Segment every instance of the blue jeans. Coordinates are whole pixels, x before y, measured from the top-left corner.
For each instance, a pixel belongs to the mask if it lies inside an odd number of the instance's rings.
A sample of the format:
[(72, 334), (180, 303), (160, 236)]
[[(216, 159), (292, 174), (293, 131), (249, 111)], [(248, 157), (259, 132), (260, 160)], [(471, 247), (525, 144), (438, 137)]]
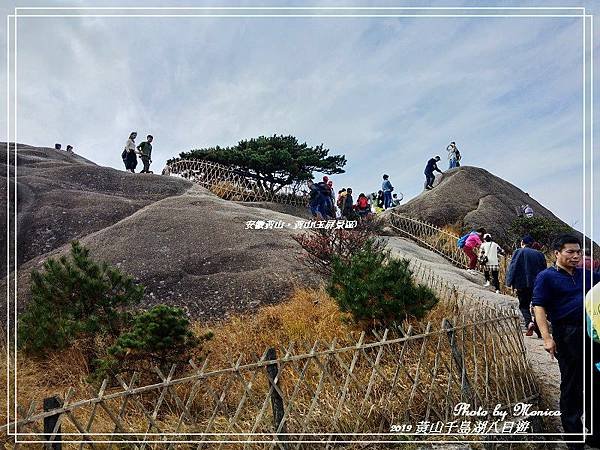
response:
[(389, 208), (392, 204), (392, 195), (391, 191), (384, 191), (384, 209), (385, 209)]
[(451, 158), (449, 162), (449, 169), (456, 168), (454, 167), (459, 167), (458, 162), (456, 158)]

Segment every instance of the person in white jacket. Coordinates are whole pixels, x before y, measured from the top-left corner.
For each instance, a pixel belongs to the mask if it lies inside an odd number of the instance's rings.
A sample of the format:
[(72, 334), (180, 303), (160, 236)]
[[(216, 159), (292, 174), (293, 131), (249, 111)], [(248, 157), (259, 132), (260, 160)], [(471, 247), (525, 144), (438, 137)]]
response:
[(497, 243), (493, 241), (490, 234), (486, 233), (484, 236), (484, 242), (481, 244), (479, 252), (479, 259), (484, 267), (484, 276), (486, 281), (484, 286), (490, 286), (490, 271), (491, 273), (491, 281), (497, 293), (500, 293), (499, 272), (499, 255), (504, 255), (504, 251), (502, 249)]

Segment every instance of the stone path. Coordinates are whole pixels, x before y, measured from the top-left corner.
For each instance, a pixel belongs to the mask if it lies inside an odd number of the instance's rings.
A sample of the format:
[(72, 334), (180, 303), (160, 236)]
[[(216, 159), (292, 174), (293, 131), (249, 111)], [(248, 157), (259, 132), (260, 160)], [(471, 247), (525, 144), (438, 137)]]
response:
[[(476, 297), (480, 297), (492, 304), (518, 307), (518, 301), (515, 297), (499, 294), (483, 286), (484, 280), (482, 275), (474, 275), (452, 265), (445, 259), (437, 254), (417, 245), (412, 241), (398, 237), (385, 237), (389, 248), (394, 255), (410, 259), (415, 259), (424, 265), (432, 269), (436, 274)], [(557, 361), (551, 358), (549, 354), (543, 349), (543, 342), (534, 334), (533, 338), (524, 336), (528, 359), (535, 377), (539, 382), (541, 397), (540, 409), (547, 409), (558, 410), (560, 389), (560, 375)], [(545, 418), (545, 424), (549, 432), (561, 432), (562, 428), (559, 417)], [(552, 443), (552, 448), (567, 448), (564, 444)]]

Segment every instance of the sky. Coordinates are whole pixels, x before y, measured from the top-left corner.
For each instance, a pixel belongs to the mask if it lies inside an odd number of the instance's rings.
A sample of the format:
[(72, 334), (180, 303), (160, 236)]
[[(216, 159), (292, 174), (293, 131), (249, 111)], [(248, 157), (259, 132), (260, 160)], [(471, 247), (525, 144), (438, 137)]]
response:
[[(356, 193), (378, 191), (385, 172), (406, 201), (422, 192), (426, 160), (435, 155), (443, 157), (439, 168), (447, 169), (445, 147), (455, 140), (463, 156), (462, 165), (481, 167), (521, 188), (568, 223), (582, 230), (583, 31), (582, 18), (558, 17), (443, 17), (334, 18), (330, 17), (120, 17), (85, 18), (25, 17), (18, 18), (17, 55), (17, 142), (36, 146), (73, 145), (75, 152), (101, 165), (124, 169), (120, 155), (130, 131), (137, 131), (140, 138), (154, 134), (152, 170), (160, 172), (167, 159), (194, 148), (235, 145), (238, 141), (262, 135), (291, 134), (311, 146), (322, 144), (333, 154), (343, 154), (347, 157), (346, 173), (333, 177), (336, 189), (351, 186)], [(0, 140), (6, 141), (6, 115), (1, 115)], [(1, 84), (6, 87), (6, 59), (0, 61)], [(80, 1), (68, 5), (112, 5), (117, 3)], [(594, 6), (591, 2), (561, 2), (559, 6)], [(429, 3), (434, 6), (464, 6), (460, 3)], [(405, 6), (409, 3), (380, 2), (376, 5)], [(6, 26), (4, 22), (1, 44), (6, 47)], [(594, 151), (594, 163), (600, 168), (599, 151)], [(596, 62), (600, 36), (594, 36)], [(491, 6), (511, 6), (506, 2), (486, 3)], [(600, 198), (599, 182), (593, 188), (596, 198)], [(600, 241), (600, 225), (592, 235)], [(207, 6), (219, 3), (202, 2), (195, 6)], [(315, 2), (310, 5), (342, 5)]]

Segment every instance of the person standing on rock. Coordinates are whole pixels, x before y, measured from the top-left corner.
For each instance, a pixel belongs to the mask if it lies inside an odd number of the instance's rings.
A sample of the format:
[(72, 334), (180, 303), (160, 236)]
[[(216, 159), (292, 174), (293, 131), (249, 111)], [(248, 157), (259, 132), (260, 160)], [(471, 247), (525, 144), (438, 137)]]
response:
[(319, 211), (323, 219), (326, 220), (330, 217), (332, 206), (332, 197), (331, 188), (328, 184), (329, 179), (327, 176), (323, 176), (323, 181), (319, 182), (317, 186), (319, 190)]
[(352, 195), (353, 190), (351, 189), (353, 188), (347, 188), (347, 192), (344, 201), (344, 206), (342, 212), (342, 216), (348, 220), (353, 220), (355, 216), (354, 207), (354, 203)]
[(448, 153), (449, 167), (449, 169), (455, 168), (460, 166), (459, 162), (460, 154), (456, 146), (456, 142), (451, 142), (447, 147), (446, 149)]
[(133, 131), (130, 135), (125, 145), (125, 147), (122, 153), (122, 158), (125, 165), (126, 170), (135, 173), (135, 169), (137, 165), (137, 159), (136, 152), (135, 139), (137, 136), (137, 132)]
[[(591, 356), (591, 345), (584, 326), (584, 296), (591, 287), (600, 281), (600, 274), (590, 272), (576, 267), (581, 259), (581, 242), (577, 236), (569, 234), (562, 234), (555, 240), (553, 247), (556, 264), (538, 274), (534, 284), (532, 304), (538, 325), (544, 340), (544, 348), (551, 356), (557, 358), (561, 375), (560, 394), (560, 404), (561, 420), (564, 432), (576, 434), (564, 438), (571, 440), (583, 440), (583, 424), (581, 418), (583, 414), (586, 426), (589, 430), (591, 406), (589, 400), (584, 411), (584, 371), (589, 379), (589, 363)], [(584, 448), (583, 443), (569, 443), (568, 448)], [(548, 319), (552, 324), (552, 335), (549, 330)]]
[(392, 203), (392, 192), (394, 188), (389, 180), (389, 175), (385, 174), (383, 176), (382, 190), (384, 195), (384, 209), (387, 209), (391, 207)]
[(433, 188), (433, 184), (435, 181), (435, 177), (434, 172), (436, 171), (440, 173), (444, 173), (438, 168), (437, 163), (441, 159), (440, 156), (435, 156), (435, 158), (431, 158), (428, 162), (424, 171), (426, 177), (426, 181), (425, 190), (429, 190)]
[(520, 244), (520, 248), (513, 253), (507, 272), (505, 282), (507, 287), (510, 287), (516, 290), (519, 303), (519, 308), (523, 317), (528, 336), (532, 335), (534, 331), (541, 338), (540, 332), (534, 319), (531, 314), (530, 309), (533, 293), (533, 287), (537, 275), (547, 268), (546, 258), (542, 252), (531, 248), (534, 240), (530, 235), (524, 235)]
[(137, 146), (137, 150), (138, 150), (143, 163), (143, 170), (139, 173), (153, 173), (148, 169), (150, 168), (151, 158), (152, 146), (153, 138), (152, 134), (147, 136), (147, 141), (141, 143)]
[(484, 234), (486, 230), (483, 228), (479, 228), (470, 234), (467, 238), (463, 247), (463, 251), (467, 256), (469, 258), (468, 271), (473, 273), (477, 273), (476, 269), (478, 257), (477, 256), (476, 250), (482, 243), (482, 239)]
[(497, 243), (493, 241), (490, 234), (486, 233), (484, 236), (484, 242), (481, 244), (479, 252), (479, 259), (483, 262), (485, 282), (484, 286), (490, 286), (490, 271), (491, 273), (491, 279), (496, 293), (500, 294), (499, 269), (499, 256), (504, 254), (503, 250)]

